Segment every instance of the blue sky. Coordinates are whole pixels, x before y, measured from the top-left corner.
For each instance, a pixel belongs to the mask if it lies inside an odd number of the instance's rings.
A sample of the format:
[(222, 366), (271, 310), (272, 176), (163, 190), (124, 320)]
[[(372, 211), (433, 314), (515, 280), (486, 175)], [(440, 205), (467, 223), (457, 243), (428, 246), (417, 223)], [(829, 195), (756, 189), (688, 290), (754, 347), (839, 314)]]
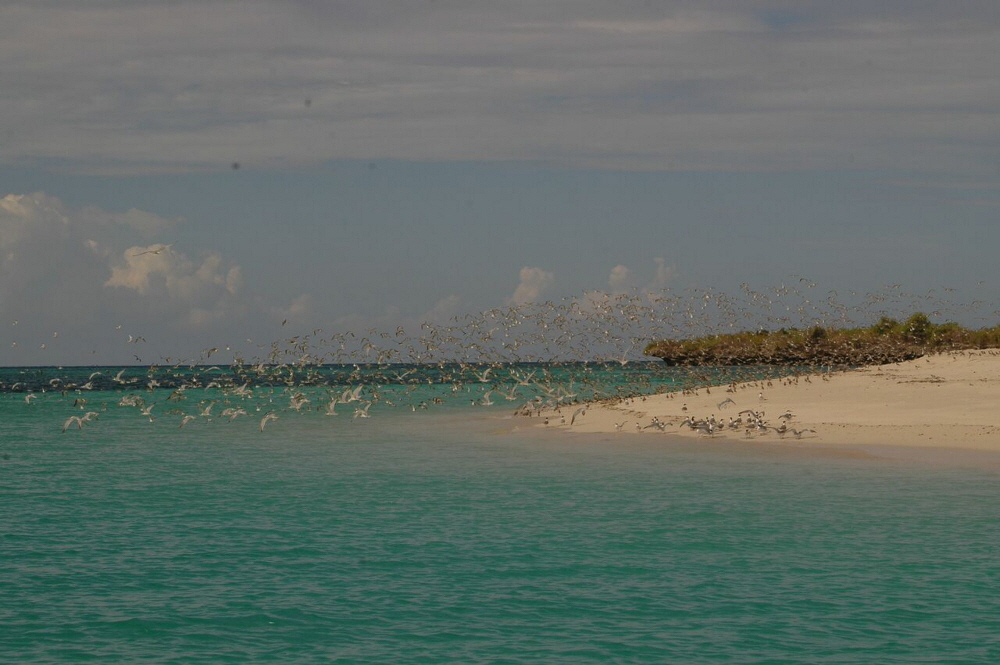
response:
[(521, 302), (579, 296), (586, 291), (715, 289), (732, 292), (745, 283), (774, 287), (804, 275), (827, 290), (867, 291), (898, 283), (915, 294), (945, 288), (957, 298), (997, 301), (994, 249), (1000, 245), (1000, 116), (1000, 8), (995, 2), (489, 2), (323, 2), (304, 0), (74, 3), (6, 2), (0, 10), (0, 300), (8, 339), (0, 339), (2, 364), (122, 362), (134, 355), (127, 335), (156, 340), (157, 353), (181, 355), (230, 340), (273, 339), (289, 330), (390, 328)]

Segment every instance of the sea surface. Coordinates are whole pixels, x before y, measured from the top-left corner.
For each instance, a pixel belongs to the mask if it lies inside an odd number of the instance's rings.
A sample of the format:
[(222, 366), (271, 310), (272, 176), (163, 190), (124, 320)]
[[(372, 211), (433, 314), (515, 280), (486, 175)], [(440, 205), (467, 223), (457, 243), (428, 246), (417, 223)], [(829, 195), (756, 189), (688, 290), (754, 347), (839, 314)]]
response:
[[(568, 435), (533, 426), (537, 420), (512, 414), (526, 394), (507, 401), (489, 376), (458, 383), (394, 369), (399, 386), (344, 379), (301, 386), (258, 382), (234, 395), (242, 380), (214, 387), (148, 386), (148, 373), (129, 369), (112, 384), (117, 368), (6, 370), (0, 402), (0, 663), (82, 662), (609, 663), (1000, 663), (1000, 472), (994, 463), (897, 459), (865, 451), (807, 450), (695, 441), (662, 435)], [(325, 416), (328, 400), (362, 384), (358, 401), (336, 404), (337, 416)], [(62, 431), (68, 417), (99, 414)], [(247, 414), (223, 418), (223, 408), (242, 408)], [(571, 377), (562, 384), (567, 393), (584, 383)], [(95, 387), (79, 388), (97, 370)], [(369, 401), (368, 418), (353, 415)], [(264, 413), (278, 415), (260, 429)], [(481, 405), (490, 388), (494, 405)], [(522, 381), (532, 368), (517, 368)]]

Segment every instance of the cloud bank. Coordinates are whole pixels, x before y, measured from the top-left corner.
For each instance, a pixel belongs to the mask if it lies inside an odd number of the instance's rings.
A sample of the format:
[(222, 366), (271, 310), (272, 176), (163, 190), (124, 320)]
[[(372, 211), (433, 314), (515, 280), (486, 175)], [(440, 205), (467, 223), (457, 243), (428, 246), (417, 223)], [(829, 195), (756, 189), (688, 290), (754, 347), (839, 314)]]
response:
[(86, 3), (54, 1), (6, 4), (0, 9), (0, 136), (0, 163), (40, 161), (89, 172), (169, 171), (228, 168), (231, 163), (278, 168), (338, 159), (463, 160), (523, 160), (617, 169), (690, 170), (775, 170), (881, 168), (995, 174), (996, 71), (1000, 68), (1000, 5), (994, 2), (915, 3), (906, 1), (817, 3), (746, 0), (605, 3), (596, 1), (420, 3), (378, 1), (259, 0), (241, 3), (239, 13), (222, 0), (187, 3), (115, 2)]

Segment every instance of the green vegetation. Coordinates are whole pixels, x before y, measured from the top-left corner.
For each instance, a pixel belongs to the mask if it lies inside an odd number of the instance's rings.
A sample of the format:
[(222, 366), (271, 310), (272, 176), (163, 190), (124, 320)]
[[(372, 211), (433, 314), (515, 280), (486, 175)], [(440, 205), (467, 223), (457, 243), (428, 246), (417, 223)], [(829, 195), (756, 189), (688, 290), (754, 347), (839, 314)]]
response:
[(705, 365), (793, 365), (852, 366), (889, 363), (917, 358), (929, 353), (956, 350), (1000, 347), (1000, 325), (972, 331), (953, 322), (934, 324), (924, 313), (917, 313), (902, 322), (884, 316), (871, 327), (842, 329), (817, 326), (806, 329), (791, 328), (774, 331), (743, 332), (681, 340), (667, 340), (652, 342), (645, 348), (645, 353), (676, 366)]

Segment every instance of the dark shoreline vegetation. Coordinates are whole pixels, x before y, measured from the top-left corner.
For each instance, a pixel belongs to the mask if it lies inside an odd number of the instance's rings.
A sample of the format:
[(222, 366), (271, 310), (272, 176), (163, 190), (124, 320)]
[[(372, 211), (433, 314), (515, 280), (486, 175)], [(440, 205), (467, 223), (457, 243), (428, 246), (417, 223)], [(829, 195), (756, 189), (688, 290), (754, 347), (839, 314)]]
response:
[(974, 330), (963, 327), (953, 322), (934, 324), (925, 314), (917, 312), (902, 322), (884, 316), (872, 326), (861, 328), (840, 328), (817, 326), (804, 329), (784, 328), (774, 331), (748, 331), (688, 339), (654, 341), (645, 348), (645, 354), (662, 360), (671, 366), (736, 365), (858, 366), (883, 364), (915, 359), (930, 353), (1000, 347), (1000, 325)]

